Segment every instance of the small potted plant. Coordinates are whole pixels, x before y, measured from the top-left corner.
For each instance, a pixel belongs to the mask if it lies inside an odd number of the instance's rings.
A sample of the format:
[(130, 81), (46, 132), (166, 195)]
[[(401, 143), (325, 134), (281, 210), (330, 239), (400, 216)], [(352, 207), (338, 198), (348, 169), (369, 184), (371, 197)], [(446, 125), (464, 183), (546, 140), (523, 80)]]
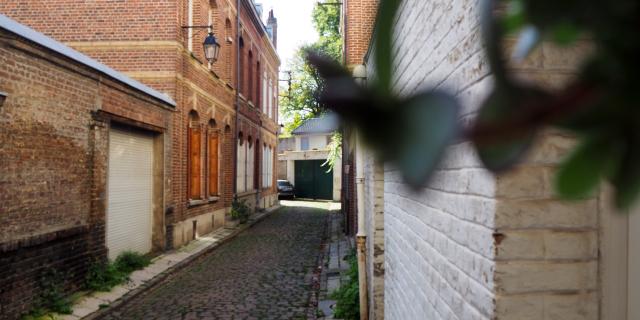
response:
[(232, 221), (233, 220), (239, 220), (240, 223), (243, 224), (247, 222), (249, 217), (249, 208), (245, 200), (242, 200), (234, 199), (232, 203), (231, 214)]

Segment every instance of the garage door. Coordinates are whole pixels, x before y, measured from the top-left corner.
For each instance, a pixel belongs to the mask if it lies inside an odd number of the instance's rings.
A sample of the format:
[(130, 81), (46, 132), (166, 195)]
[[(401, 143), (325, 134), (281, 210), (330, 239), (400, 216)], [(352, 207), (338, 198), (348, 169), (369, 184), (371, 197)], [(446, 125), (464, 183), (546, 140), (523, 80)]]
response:
[(153, 141), (152, 136), (140, 132), (120, 129), (111, 129), (109, 144), (108, 184), (107, 220), (106, 225), (106, 242), (109, 253), (109, 258), (113, 259), (123, 252), (129, 250), (144, 253), (151, 251), (152, 227)]
[(333, 197), (333, 171), (327, 172), (328, 168), (327, 166), (321, 166), (326, 160), (300, 160), (295, 162), (295, 187), (296, 197), (302, 198), (331, 200)]

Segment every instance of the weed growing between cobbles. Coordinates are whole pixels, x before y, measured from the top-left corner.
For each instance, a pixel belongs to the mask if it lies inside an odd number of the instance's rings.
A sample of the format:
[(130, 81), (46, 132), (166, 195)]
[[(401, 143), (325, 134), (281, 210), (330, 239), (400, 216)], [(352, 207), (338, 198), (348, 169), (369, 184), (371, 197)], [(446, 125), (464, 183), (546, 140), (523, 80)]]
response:
[(360, 319), (359, 308), (359, 292), (358, 271), (357, 260), (355, 251), (353, 251), (344, 258), (348, 261), (350, 267), (347, 273), (348, 278), (347, 282), (345, 282), (335, 291), (331, 294), (331, 298), (337, 301), (334, 311), (334, 317), (337, 318), (347, 320), (353, 320)]
[(127, 251), (119, 255), (115, 261), (107, 263), (103, 262), (96, 263), (91, 266), (88, 272), (86, 280), (86, 288), (93, 291), (110, 291), (113, 287), (126, 281), (131, 273), (134, 271), (142, 269), (150, 264), (151, 260), (148, 256), (133, 252)]

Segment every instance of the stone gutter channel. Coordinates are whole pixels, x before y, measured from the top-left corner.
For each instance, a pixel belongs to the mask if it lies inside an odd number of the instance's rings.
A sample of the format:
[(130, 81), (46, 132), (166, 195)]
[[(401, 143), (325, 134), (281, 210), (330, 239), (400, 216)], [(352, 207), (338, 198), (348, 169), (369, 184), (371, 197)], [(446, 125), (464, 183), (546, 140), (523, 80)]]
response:
[(342, 283), (348, 281), (346, 274), (349, 268), (348, 263), (343, 258), (349, 254), (355, 247), (353, 239), (345, 235), (342, 231), (342, 214), (338, 211), (332, 211), (328, 228), (328, 240), (324, 249), (323, 260), (324, 263), (320, 278), (320, 291), (318, 305), (319, 320), (337, 320), (333, 315), (333, 311), (336, 301), (331, 298), (331, 293), (338, 289)]
[(55, 319), (69, 320), (88, 319), (98, 319), (108, 312), (125, 304), (131, 299), (160, 283), (171, 275), (187, 266), (201, 257), (214, 250), (224, 243), (234, 238), (239, 234), (252, 226), (280, 208), (280, 206), (275, 206), (262, 212), (253, 214), (247, 223), (235, 226), (227, 226), (200, 237), (181, 248), (163, 254), (153, 259), (152, 263), (144, 269), (133, 272), (126, 283), (116, 286), (109, 292), (92, 292), (80, 298), (73, 306), (73, 313), (69, 315), (56, 315)]

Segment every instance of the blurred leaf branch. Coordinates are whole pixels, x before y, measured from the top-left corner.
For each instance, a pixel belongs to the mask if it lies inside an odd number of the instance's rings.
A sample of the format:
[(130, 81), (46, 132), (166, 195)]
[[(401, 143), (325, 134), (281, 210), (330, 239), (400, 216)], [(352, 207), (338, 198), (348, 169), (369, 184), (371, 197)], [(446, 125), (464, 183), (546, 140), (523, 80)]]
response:
[[(402, 172), (407, 183), (416, 188), (423, 186), (439, 163), (447, 147), (457, 141), (468, 140), (473, 143), (484, 166), (491, 171), (499, 173), (519, 163), (541, 130), (552, 126), (573, 133), (579, 141), (578, 145), (561, 165), (556, 178), (556, 189), (559, 195), (568, 199), (581, 199), (589, 196), (604, 179), (615, 187), (615, 205), (621, 209), (629, 208), (638, 197), (640, 190), (640, 84), (636, 77), (640, 68), (640, 36), (640, 3), (636, 0), (614, 0), (605, 2), (593, 0), (482, 0), (479, 7), (484, 45), (495, 82), (493, 90), (482, 104), (476, 117), (470, 122), (461, 123), (460, 116), (461, 104), (452, 93), (440, 90), (426, 90), (407, 97), (398, 97), (392, 92), (393, 66), (393, 23), (401, 0), (380, 0), (374, 43), (375, 78), (367, 88), (358, 85), (347, 70), (328, 55), (308, 47), (305, 57), (323, 79), (318, 102), (339, 114), (345, 125), (357, 128), (365, 141), (382, 160), (394, 162)], [(588, 35), (597, 49), (578, 70), (578, 76), (562, 90), (554, 92), (517, 80), (506, 65), (508, 60), (503, 54), (505, 36), (517, 34), (519, 38), (511, 59), (521, 61), (543, 41), (552, 41), (560, 45), (569, 45), (582, 35)]]

